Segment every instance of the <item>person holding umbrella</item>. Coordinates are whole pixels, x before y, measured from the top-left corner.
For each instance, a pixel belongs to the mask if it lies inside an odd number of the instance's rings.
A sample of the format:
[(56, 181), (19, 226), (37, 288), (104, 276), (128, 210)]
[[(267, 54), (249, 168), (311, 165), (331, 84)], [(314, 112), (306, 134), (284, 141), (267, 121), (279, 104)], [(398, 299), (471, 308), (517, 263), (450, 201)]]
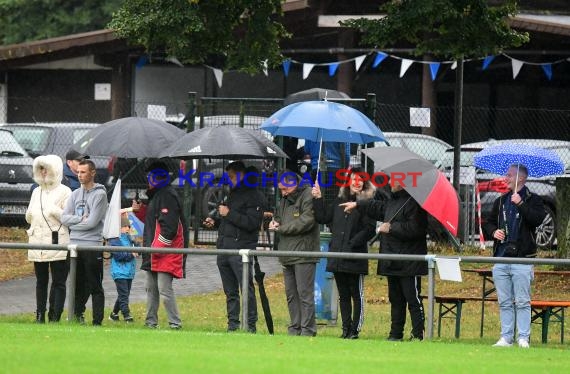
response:
[[(357, 210), (350, 213), (345, 213), (341, 203), (363, 199), (370, 199), (374, 197), (375, 188), (369, 180), (365, 181), (357, 174), (363, 170), (358, 168), (350, 169), (350, 185), (341, 187), (337, 198), (330, 204), (325, 204), (318, 181), (314, 186), (312, 190), (316, 221), (321, 224), (329, 224), (332, 234), (332, 239), (330, 243), (330, 252), (368, 253), (367, 241), (374, 236), (375, 228), (375, 222), (365, 214)], [(363, 323), (364, 311), (364, 302), (363, 285), (364, 275), (368, 274), (368, 260), (328, 258), (326, 271), (333, 272), (339, 294), (339, 298), (342, 321), (342, 333), (341, 338), (350, 339), (357, 339)]]
[[(259, 231), (263, 221), (263, 205), (264, 197), (254, 187), (256, 185), (243, 180), (246, 175), (246, 167), (242, 161), (234, 161), (226, 167), (227, 174), (231, 182), (231, 191), (227, 199), (218, 206), (216, 217), (209, 217), (204, 220), (203, 225), (208, 228), (218, 227), (217, 249), (255, 249), (258, 242)], [(240, 256), (217, 255), (217, 265), (219, 270), (226, 299), (227, 315), (227, 332), (237, 331), (240, 326), (240, 289), (245, 286), (242, 282), (243, 263)], [(247, 330), (251, 333), (256, 333), (256, 323), (258, 318), (256, 297), (253, 281), (253, 271), (251, 261), (248, 282), (248, 313)]]
[[(524, 258), (536, 256), (536, 246), (533, 234), (537, 226), (541, 224), (546, 214), (542, 200), (538, 195), (531, 193), (525, 185), (529, 171), (524, 164), (512, 164), (504, 177), (510, 191), (496, 199), (491, 213), (486, 219), (483, 228), (487, 236), (493, 238), (493, 257), (509, 257)], [(497, 347), (511, 347), (514, 339), (514, 324), (516, 319), (518, 334), (518, 345), (522, 348), (529, 348), (529, 341), (531, 329), (531, 283), (533, 279), (533, 264), (501, 264), (494, 264), (492, 272), (494, 284), (497, 292), (500, 313), (501, 329), (500, 339), (493, 345)]]

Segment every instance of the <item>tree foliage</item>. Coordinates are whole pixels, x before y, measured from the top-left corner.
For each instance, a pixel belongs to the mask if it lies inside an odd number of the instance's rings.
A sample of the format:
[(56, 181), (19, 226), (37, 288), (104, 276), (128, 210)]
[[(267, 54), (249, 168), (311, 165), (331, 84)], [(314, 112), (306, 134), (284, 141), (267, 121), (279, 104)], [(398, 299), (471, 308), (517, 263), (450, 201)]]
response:
[(125, 0), (122, 7), (114, 15), (110, 26), (118, 35), (126, 38), (133, 44), (143, 45), (150, 53), (160, 52), (175, 57), (183, 63), (207, 63), (226, 70), (235, 69), (252, 73), (259, 72), (263, 67), (266, 60), (271, 67), (282, 61), (278, 40), (287, 36), (284, 26), (275, 19), (281, 12), (281, 0), (173, 0), (166, 2), (159, 0)]
[(392, 0), (381, 7), (381, 11), (387, 15), (383, 18), (378, 20), (357, 19), (349, 20), (342, 25), (361, 29), (364, 33), (362, 43), (380, 48), (401, 41), (406, 41), (415, 45), (417, 55), (430, 54), (436, 56), (456, 59), (460, 58), (479, 57), (497, 53), (502, 49), (519, 46), (529, 40), (528, 33), (520, 33), (510, 28), (508, 21), (508, 17), (516, 14), (516, 0), (505, 0), (501, 6), (489, 6), (487, 0)]
[(113, 12), (119, 8), (123, 0), (0, 0), (0, 44), (12, 44), (101, 29), (105, 28), (106, 24), (111, 20)]

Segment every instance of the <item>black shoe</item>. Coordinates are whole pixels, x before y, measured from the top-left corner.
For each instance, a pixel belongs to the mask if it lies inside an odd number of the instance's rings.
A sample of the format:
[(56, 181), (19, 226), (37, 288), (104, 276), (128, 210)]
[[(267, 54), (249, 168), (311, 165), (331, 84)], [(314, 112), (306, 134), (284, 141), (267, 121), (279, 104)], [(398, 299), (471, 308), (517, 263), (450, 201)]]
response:
[(239, 328), (237, 327), (228, 327), (227, 330), (227, 332), (234, 332), (239, 330)]
[(153, 324), (146, 322), (145, 322), (144, 326), (151, 329), (157, 329), (158, 327), (158, 325), (157, 324)]
[(346, 339), (358, 339), (359, 337), (359, 333), (358, 331), (355, 331), (351, 332), (351, 333), (347, 335)]
[(247, 330), (248, 333), (256, 334), (256, 328), (255, 326), (253, 327), (249, 327)]
[(398, 338), (390, 336), (389, 336), (387, 340), (390, 341), (401, 341), (404, 339), (402, 338)]
[(349, 335), (349, 330), (343, 328), (342, 333), (340, 337), (342, 339), (346, 339)]
[(169, 328), (173, 330), (180, 330), (182, 327), (182, 325), (173, 323), (169, 323)]
[(35, 322), (39, 324), (44, 324), (45, 322), (45, 312), (36, 312), (36, 318)]
[(416, 336), (413, 334), (412, 334), (409, 339), (409, 341), (423, 341), (423, 335), (420, 335)]
[(127, 323), (133, 323), (134, 321), (133, 317), (129, 315), (128, 314), (125, 318), (124, 316), (124, 321)]
[(76, 322), (82, 325), (85, 325), (85, 320), (83, 315), (76, 315), (75, 318), (75, 322)]
[(112, 312), (109, 316), (109, 320), (114, 321), (119, 321), (119, 315), (116, 313)]

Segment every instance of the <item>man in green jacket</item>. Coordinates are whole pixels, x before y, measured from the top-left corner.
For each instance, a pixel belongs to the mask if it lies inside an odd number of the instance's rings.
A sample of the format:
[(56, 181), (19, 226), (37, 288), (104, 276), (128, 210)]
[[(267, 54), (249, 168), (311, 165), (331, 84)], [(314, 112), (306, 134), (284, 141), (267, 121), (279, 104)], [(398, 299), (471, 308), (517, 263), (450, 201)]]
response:
[[(300, 186), (297, 176), (292, 172), (284, 172), (279, 175), (278, 186), (282, 197), (278, 204), (275, 216), (269, 227), (277, 233), (279, 251), (319, 251), (319, 227), (314, 218), (313, 203), (311, 188)], [(288, 328), (288, 335), (316, 336), (314, 285), (317, 258), (295, 257), (280, 257), (280, 261), (283, 266), (285, 289), (291, 322)]]

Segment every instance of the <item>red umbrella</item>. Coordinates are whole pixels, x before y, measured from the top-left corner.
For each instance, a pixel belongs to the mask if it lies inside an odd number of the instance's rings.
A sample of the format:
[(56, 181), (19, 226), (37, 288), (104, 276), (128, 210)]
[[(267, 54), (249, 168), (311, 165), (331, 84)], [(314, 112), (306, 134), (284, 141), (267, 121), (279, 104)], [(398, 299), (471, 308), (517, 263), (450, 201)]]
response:
[(403, 187), (420, 205), (425, 210), (443, 225), (452, 235), (457, 236), (459, 213), (459, 200), (456, 192), (443, 173), (436, 168), (433, 164), (415, 153), (400, 147), (381, 147), (362, 150), (374, 163), (375, 170), (385, 174), (376, 174), (376, 183), (388, 182), (388, 178), (400, 181)]

